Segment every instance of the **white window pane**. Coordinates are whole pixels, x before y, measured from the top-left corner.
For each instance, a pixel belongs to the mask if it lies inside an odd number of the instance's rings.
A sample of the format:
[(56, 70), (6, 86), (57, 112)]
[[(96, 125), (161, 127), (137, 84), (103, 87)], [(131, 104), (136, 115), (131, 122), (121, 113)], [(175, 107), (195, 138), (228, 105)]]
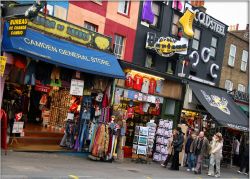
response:
[(217, 47), (217, 38), (213, 37), (212, 36), (211, 46), (213, 47)]
[(229, 80), (226, 80), (225, 83), (225, 89), (230, 90), (228, 91), (232, 91), (233, 87), (233, 83)]
[(238, 84), (238, 91), (245, 92), (245, 86), (241, 84)]
[(196, 50), (198, 50), (199, 46), (199, 41), (198, 41), (194, 39), (193, 38), (192, 44), (192, 48)]
[(248, 60), (248, 52), (244, 50), (243, 49), (242, 57), (242, 61), (247, 62)]
[(127, 1), (119, 1), (118, 8), (118, 12), (125, 14), (129, 14), (128, 13), (129, 2)]
[(145, 67), (150, 68), (152, 67), (153, 62), (152, 55), (147, 54), (145, 63)]
[(47, 4), (47, 8), (48, 14), (53, 16), (53, 14), (54, 6)]
[(230, 55), (235, 56), (236, 52), (236, 46), (232, 45), (230, 47)]
[(196, 29), (194, 31), (194, 38), (198, 40), (200, 39), (200, 30)]
[(215, 57), (215, 52), (216, 52), (215, 48), (211, 47), (210, 48), (210, 53), (212, 57)]
[(158, 17), (156, 16), (154, 16), (154, 20), (152, 25), (155, 26), (159, 25), (158, 24)]
[(229, 58), (228, 63), (230, 66), (234, 66), (234, 62), (235, 58), (234, 57), (230, 55)]
[(158, 17), (160, 13), (160, 5), (157, 3), (153, 2), (152, 5), (152, 10), (153, 14), (157, 15)]
[(242, 61), (241, 64), (241, 69), (242, 71), (246, 71), (247, 67), (247, 62)]

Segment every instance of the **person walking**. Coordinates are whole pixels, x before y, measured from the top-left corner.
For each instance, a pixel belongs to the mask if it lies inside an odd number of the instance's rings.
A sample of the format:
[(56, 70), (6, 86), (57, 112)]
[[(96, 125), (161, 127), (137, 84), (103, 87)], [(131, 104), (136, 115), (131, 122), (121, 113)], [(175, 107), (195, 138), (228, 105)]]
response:
[(239, 155), (240, 143), (237, 137), (234, 137), (233, 144), (233, 163), (234, 165), (239, 166)]
[(240, 166), (240, 171), (239, 169), (238, 173), (242, 174), (245, 167), (245, 173), (243, 174), (248, 175), (249, 175), (249, 140), (246, 136), (247, 139), (244, 140), (244, 143), (240, 144), (243, 145), (242, 152), (242, 154)]
[(191, 143), (189, 149), (188, 157), (187, 159), (188, 167), (187, 171), (193, 171), (194, 173), (194, 171), (195, 167), (194, 169), (196, 162), (196, 158), (194, 152), (194, 144), (196, 140), (197, 136), (196, 132), (192, 132), (191, 135)]
[(180, 127), (177, 127), (177, 135), (175, 140), (173, 140), (174, 153), (172, 161), (172, 164), (170, 169), (173, 170), (179, 170), (179, 154), (182, 150), (184, 141), (184, 138), (183, 133)]
[[(210, 158), (209, 169), (208, 176), (211, 176), (220, 177), (220, 162), (222, 158), (222, 153), (223, 141), (222, 134), (218, 132), (213, 137), (213, 139), (211, 143)], [(214, 167), (216, 164), (216, 173), (214, 176)]]
[(203, 158), (208, 155), (209, 151), (209, 143), (208, 139), (204, 136), (204, 132), (202, 130), (199, 134), (198, 139), (195, 140), (194, 147), (194, 151), (196, 159), (196, 166), (194, 172), (196, 174), (201, 174), (201, 173)]
[(160, 166), (167, 167), (168, 164), (171, 159), (172, 159), (174, 151), (173, 153), (173, 140), (176, 139), (177, 134), (177, 130), (175, 128), (172, 133), (172, 137), (168, 139), (170, 140), (169, 141), (167, 147), (167, 155), (168, 153), (166, 160), (165, 159), (164, 163), (160, 164), (162, 165)]

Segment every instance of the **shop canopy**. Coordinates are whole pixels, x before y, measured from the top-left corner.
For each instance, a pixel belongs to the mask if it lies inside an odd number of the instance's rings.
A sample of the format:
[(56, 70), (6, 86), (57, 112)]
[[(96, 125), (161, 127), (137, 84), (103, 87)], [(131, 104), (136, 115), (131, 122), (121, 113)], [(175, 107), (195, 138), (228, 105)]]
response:
[(235, 103), (231, 97), (227, 94), (225, 90), (193, 82), (189, 82), (189, 84), (195, 95), (203, 106), (204, 106), (209, 113), (214, 117), (217, 122), (226, 127), (233, 128), (244, 131), (248, 131), (248, 126), (249, 124), (248, 119), (246, 116), (239, 108)]
[(6, 52), (12, 52), (21, 54), (32, 58), (37, 59), (60, 66), (61, 66), (79, 71), (105, 76), (116, 78), (124, 78), (125, 76), (123, 71), (118, 61), (115, 56), (110, 54), (99, 51), (75, 44), (68, 41), (44, 34), (40, 32), (27, 28), (25, 36), (18, 36), (16, 37), (8, 35), (8, 28), (9, 24), (5, 23), (3, 37), (2, 46), (2, 50)]

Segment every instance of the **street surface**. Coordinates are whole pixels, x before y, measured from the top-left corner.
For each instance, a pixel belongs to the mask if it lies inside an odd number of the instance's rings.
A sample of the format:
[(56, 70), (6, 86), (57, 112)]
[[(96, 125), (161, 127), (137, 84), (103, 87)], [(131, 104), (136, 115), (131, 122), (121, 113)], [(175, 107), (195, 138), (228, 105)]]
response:
[[(212, 178), (214, 177), (209, 177), (204, 173), (208, 172), (204, 170), (202, 175), (195, 175), (186, 171), (186, 167), (180, 167), (180, 171), (172, 171), (162, 167), (154, 162), (150, 164), (141, 164), (133, 162), (130, 160), (125, 160), (122, 162), (115, 162), (111, 163), (103, 162), (91, 161), (83, 154), (61, 153), (36, 153), (14, 152), (8, 151), (7, 156), (1, 154), (1, 179), (25, 179), (29, 178), (42, 179), (46, 178), (55, 179), (86, 179), (84, 178), (93, 179), (155, 179), (178, 178), (191, 178), (195, 179)], [(233, 167), (231, 168), (223, 168), (222, 171), (221, 178), (229, 178), (233, 179), (242, 178), (247, 178), (249, 176), (237, 174), (236, 172), (238, 168)]]

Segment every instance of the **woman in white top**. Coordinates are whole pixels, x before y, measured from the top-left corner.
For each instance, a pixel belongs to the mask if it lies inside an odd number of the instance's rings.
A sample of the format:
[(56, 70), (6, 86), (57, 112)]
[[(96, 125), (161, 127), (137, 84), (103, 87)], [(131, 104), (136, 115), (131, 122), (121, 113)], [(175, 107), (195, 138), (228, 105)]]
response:
[[(210, 146), (211, 146), (210, 155), (210, 162), (208, 176), (211, 176), (220, 177), (220, 162), (222, 158), (222, 153), (223, 141), (222, 134), (218, 132), (213, 137), (213, 139)], [(216, 165), (216, 173), (214, 176), (214, 165)]]

